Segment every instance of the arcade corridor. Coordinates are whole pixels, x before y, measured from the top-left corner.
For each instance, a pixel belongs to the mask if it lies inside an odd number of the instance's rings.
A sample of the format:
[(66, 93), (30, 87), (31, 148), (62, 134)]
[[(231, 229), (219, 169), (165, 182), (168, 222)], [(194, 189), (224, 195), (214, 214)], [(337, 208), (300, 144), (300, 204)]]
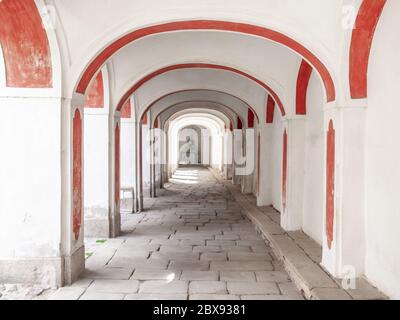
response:
[(0, 299), (163, 299), (400, 299), (400, 211), (398, 201), (400, 174), (400, 143), (398, 137), (400, 70), (400, 0), (147, 0), (0, 0)]
[(209, 170), (200, 166), (179, 168), (159, 198), (149, 199), (149, 209), (138, 215), (124, 215), (122, 223), (123, 234), (118, 238), (96, 243), (96, 239), (87, 239), (86, 244), (87, 255), (86, 270), (82, 278), (71, 286), (62, 288), (49, 298), (56, 299), (150, 299), (175, 300), (198, 299), (202, 300), (259, 299), (302, 299), (301, 295), (273, 254), (267, 242), (256, 232), (252, 223), (242, 212), (240, 205), (234, 200), (227, 188), (217, 181)]

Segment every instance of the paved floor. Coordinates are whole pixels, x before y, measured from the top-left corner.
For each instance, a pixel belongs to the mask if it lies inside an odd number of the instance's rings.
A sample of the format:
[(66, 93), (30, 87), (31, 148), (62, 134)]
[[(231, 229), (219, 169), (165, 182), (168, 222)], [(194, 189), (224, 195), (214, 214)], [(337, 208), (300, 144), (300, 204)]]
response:
[(264, 300), (277, 299), (303, 299), (274, 256), (270, 247), (254, 229), (253, 225), (242, 212), (240, 205), (235, 201), (227, 189), (213, 177), (207, 169), (196, 167), (186, 167), (178, 170), (171, 181), (156, 199), (146, 199), (146, 207), (150, 208), (143, 213), (132, 215), (123, 215), (123, 235), (118, 238), (105, 241), (98, 239), (87, 239), (85, 244), (87, 253), (86, 271), (82, 278), (70, 287), (61, 288), (50, 296), (51, 299), (125, 299), (131, 300), (156, 299), (184, 300), (191, 299), (260, 299)]

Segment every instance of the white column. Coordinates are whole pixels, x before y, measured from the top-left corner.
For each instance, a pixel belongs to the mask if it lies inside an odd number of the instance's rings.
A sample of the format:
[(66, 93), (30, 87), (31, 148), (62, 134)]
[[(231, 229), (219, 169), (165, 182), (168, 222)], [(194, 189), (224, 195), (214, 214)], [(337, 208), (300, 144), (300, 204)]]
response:
[[(83, 139), (84, 133), (84, 123), (83, 102), (79, 97), (73, 101), (66, 99), (63, 101), (62, 112), (62, 158), (61, 162), (63, 182), (62, 183), (62, 219), (61, 224), (62, 228), (61, 237), (61, 248), (64, 259), (64, 279), (63, 283), (70, 284), (77, 280), (80, 274), (84, 271), (85, 263), (84, 236), (84, 195), (83, 191), (84, 167)], [(75, 176), (81, 169), (81, 179), (80, 186)], [(81, 152), (81, 166), (80, 169), (75, 157), (79, 158), (79, 152)], [(79, 119), (81, 123), (82, 132), (79, 136)], [(79, 138), (81, 138), (81, 148), (78, 147), (79, 143)], [(81, 196), (79, 193), (79, 186), (82, 190)]]
[(287, 136), (287, 177), (286, 186), (287, 190), (286, 199), (286, 209), (282, 211), (281, 220), (281, 225), (285, 230), (290, 231), (300, 230), (302, 226), (303, 203), (304, 173), (305, 123), (304, 117), (290, 119), (285, 121), (284, 127), (286, 128)]
[(133, 208), (133, 202), (135, 198), (135, 192), (136, 188), (135, 181), (135, 173), (136, 175), (135, 166), (135, 132), (136, 128), (135, 124), (135, 120), (131, 117), (130, 119), (121, 118), (121, 156), (120, 160), (121, 170), (121, 187), (126, 188), (131, 188), (134, 190), (133, 195), (129, 194), (124, 194), (121, 204), (123, 210), (130, 212), (134, 211)]
[(143, 209), (143, 195), (142, 172), (142, 157), (143, 159), (142, 150), (143, 139), (142, 136), (142, 126), (140, 120), (136, 119), (135, 126), (135, 165), (135, 186), (136, 184), (135, 191), (134, 208), (135, 212), (141, 212)]
[(233, 132), (233, 163), (234, 167), (233, 178), (233, 184), (237, 185), (241, 185), (242, 176), (240, 173), (240, 167), (241, 167), (244, 155), (243, 141), (243, 137), (242, 130), (235, 129)]
[[(325, 212), (324, 219), (323, 254), (322, 264), (333, 276), (341, 278), (354, 272), (357, 276), (364, 274), (365, 247), (365, 208), (364, 204), (365, 158), (365, 131), (366, 107), (362, 106), (348, 107), (326, 108), (325, 113), (325, 135), (326, 137), (329, 124), (331, 120), (335, 131), (335, 164), (334, 197), (333, 238), (330, 248), (326, 230), (327, 221)], [(326, 159), (327, 142), (325, 137), (325, 159)], [(326, 190), (325, 188), (324, 207), (326, 209)], [(326, 173), (326, 162), (324, 166)]]
[(111, 123), (110, 126), (111, 130), (110, 134), (111, 138), (111, 151), (110, 160), (112, 171), (111, 169), (110, 188), (110, 205), (110, 233), (109, 237), (113, 238), (118, 236), (121, 232), (120, 197), (121, 176), (120, 163), (120, 113), (118, 110), (111, 119)]
[(85, 220), (85, 236), (90, 237), (110, 237), (110, 221), (109, 217), (111, 204), (110, 199), (112, 179), (111, 170), (111, 149), (110, 151), (111, 141), (110, 136), (111, 132), (109, 114), (108, 108), (84, 108), (85, 119), (84, 142), (84, 188), (85, 200), (84, 204)]
[(67, 158), (71, 151), (65, 143), (71, 139), (67, 135), (70, 125), (70, 107), (59, 98), (20, 98), (0, 97), (1, 110), (0, 125), (0, 145), (2, 152), (0, 162), (0, 282), (11, 283), (42, 283), (50, 285), (63, 285), (66, 276), (65, 268), (70, 267), (69, 277), (76, 277), (84, 268), (83, 244), (80, 238), (72, 247), (71, 240), (71, 223), (64, 225), (66, 218), (63, 213), (70, 217), (70, 212), (63, 211), (63, 205), (67, 202), (62, 193), (68, 185), (69, 171), (65, 171)]
[(272, 205), (272, 167), (271, 162), (273, 161), (272, 152), (272, 126), (268, 124), (264, 124), (259, 127), (260, 141), (260, 167), (259, 165), (260, 171), (259, 176), (260, 180), (259, 187), (259, 193), (257, 199), (257, 206), (268, 206)]
[(241, 181), (241, 192), (244, 194), (249, 194), (253, 193), (253, 183), (254, 175), (256, 168), (256, 159), (254, 158), (255, 152), (255, 130), (252, 128), (247, 128), (244, 132), (244, 147), (246, 160), (245, 167), (241, 169), (243, 169), (243, 173)]
[[(142, 176), (143, 192), (143, 196), (147, 198), (151, 196), (150, 190), (151, 188), (151, 166), (150, 162), (151, 157), (150, 138), (150, 125), (148, 124), (146, 125), (142, 125), (142, 153), (141, 151), (142, 157)], [(150, 116), (147, 121), (150, 122)]]

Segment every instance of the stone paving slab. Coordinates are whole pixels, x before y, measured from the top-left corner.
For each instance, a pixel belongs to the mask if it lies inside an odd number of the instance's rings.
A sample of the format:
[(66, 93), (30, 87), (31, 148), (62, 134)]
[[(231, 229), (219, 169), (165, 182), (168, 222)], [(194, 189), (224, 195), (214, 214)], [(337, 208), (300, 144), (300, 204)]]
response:
[[(174, 272), (169, 270), (159, 270), (153, 269), (155, 270), (147, 269), (136, 269), (131, 278), (131, 279), (144, 280), (175, 280), (180, 278), (181, 272), (181, 271)], [(186, 279), (182, 279), (180, 280), (184, 280)]]
[(258, 261), (230, 261), (226, 262), (216, 261), (212, 261), (210, 267), (211, 270), (230, 271), (258, 271), (267, 270), (272, 271), (273, 267), (271, 263), (270, 262)]
[(125, 296), (124, 294), (117, 293), (113, 293), (97, 292), (87, 291), (86, 293), (81, 296), (79, 300), (123, 300)]
[(240, 297), (236, 295), (222, 294), (194, 294), (189, 296), (189, 300), (201, 300), (205, 301), (212, 300), (240, 300)]
[(64, 288), (60, 288), (48, 297), (49, 300), (78, 300), (81, 295), (84, 294), (85, 290), (84, 288), (76, 287), (62, 287)]
[(210, 270), (209, 266), (210, 264), (209, 262), (205, 261), (183, 261), (173, 260), (169, 265), (168, 269), (173, 270), (182, 270), (205, 271)]
[(227, 294), (227, 286), (225, 282), (219, 281), (191, 281), (189, 285), (189, 293), (190, 295), (197, 294)]
[(91, 291), (109, 293), (136, 293), (138, 290), (139, 285), (139, 281), (135, 280), (107, 280), (100, 279), (96, 280), (88, 287), (86, 292)]
[(261, 283), (234, 282), (228, 282), (227, 285), (228, 292), (231, 294), (252, 295), (263, 294), (268, 294), (266, 295), (272, 294), (279, 295), (280, 291), (276, 283), (271, 283), (267, 282)]
[(250, 272), (244, 271), (245, 272), (229, 271), (221, 271), (220, 273), (220, 277), (221, 281), (236, 282), (242, 281), (245, 282), (256, 282), (256, 277), (254, 272)]
[(188, 291), (188, 282), (186, 281), (177, 280), (171, 281), (154, 281), (150, 280), (152, 281), (144, 281), (144, 282), (140, 284), (139, 293), (163, 294), (186, 294)]
[(219, 272), (215, 271), (187, 271), (187, 270), (182, 272), (182, 274), (180, 278), (182, 280), (187, 280), (206, 281), (217, 281), (219, 277)]
[(125, 300), (165, 300), (170, 301), (187, 300), (188, 298), (187, 294), (130, 294), (125, 297)]
[(109, 267), (105, 267), (101, 269), (92, 270), (88, 269), (87, 268), (83, 275), (83, 278), (94, 279), (105, 279), (124, 280), (128, 280), (132, 274), (134, 269), (133, 267), (127, 267), (115, 268)]

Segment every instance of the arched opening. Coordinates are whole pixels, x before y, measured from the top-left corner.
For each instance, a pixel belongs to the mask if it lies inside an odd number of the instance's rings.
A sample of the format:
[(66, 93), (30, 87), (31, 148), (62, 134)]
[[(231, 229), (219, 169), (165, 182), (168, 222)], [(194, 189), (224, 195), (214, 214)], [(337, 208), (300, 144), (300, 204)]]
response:
[[(394, 31), (400, 10), (395, 1), (377, 0), (349, 1), (350, 6), (337, 2), (261, 1), (234, 2), (228, 11), (220, 0), (205, 6), (199, 2), (175, 0), (150, 7), (142, 1), (118, 1), (110, 8), (108, 0), (83, 1), (0, 0), (0, 106), (0, 144), (4, 153), (0, 160), (0, 282), (27, 281), (50, 287), (74, 284), (56, 292), (80, 299), (217, 299), (322, 298), (329, 296), (353, 299), (383, 297), (368, 281), (392, 297), (399, 297), (396, 221), (397, 148), (395, 127), (398, 78), (398, 53)], [(354, 278), (355, 290), (336, 280)]]

